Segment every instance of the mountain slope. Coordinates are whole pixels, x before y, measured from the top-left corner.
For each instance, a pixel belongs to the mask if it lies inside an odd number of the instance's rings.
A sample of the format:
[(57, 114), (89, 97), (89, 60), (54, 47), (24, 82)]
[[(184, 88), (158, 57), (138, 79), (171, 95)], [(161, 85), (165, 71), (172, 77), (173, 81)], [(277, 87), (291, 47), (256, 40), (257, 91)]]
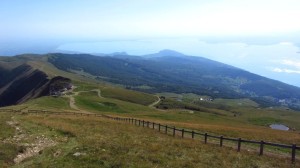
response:
[[(61, 53), (42, 55), (25, 55), (13, 57), (1, 57), (0, 62), (0, 98), (8, 102), (1, 101), (2, 105), (15, 104), (23, 102), (31, 98), (38, 97), (49, 93), (49, 86), (50, 79), (56, 76), (62, 76), (79, 81), (83, 81), (88, 80), (93, 82), (104, 81), (123, 85), (127, 88), (150, 93), (166, 92), (181, 93), (194, 93), (200, 95), (206, 95), (215, 98), (250, 98), (264, 107), (282, 105), (296, 109), (300, 109), (300, 88), (289, 85), (257, 75), (248, 72), (238, 68), (204, 58), (198, 57), (187, 56), (174, 51), (164, 50), (156, 54), (152, 54), (142, 57), (126, 55), (102, 56), (96, 56), (85, 54), (61, 54)], [(37, 91), (33, 88), (42, 89)], [(25, 90), (20, 88), (25, 86)], [(41, 90), (46, 89), (46, 91)]]
[(8, 105), (21, 103), (31, 98), (39, 97), (42, 94), (43, 90), (42, 88), (49, 80), (46, 75), (42, 72), (38, 70), (35, 70), (28, 65), (24, 64), (15, 68), (8, 72), (5, 72), (6, 75), (2, 77), (0, 88), (0, 106), (4, 106)]
[[(257, 75), (248, 72), (237, 68), (201, 57), (194, 57), (181, 55), (176, 52), (165, 51), (150, 56), (142, 57), (132, 57), (128, 56), (124, 57), (100, 57), (84, 54), (50, 54), (48, 61), (61, 70), (72, 72), (73, 70), (85, 72), (95, 76), (99, 79), (127, 86), (127, 87), (148, 92), (157, 92), (194, 93), (201, 95), (208, 95), (215, 98), (219, 97), (224, 98), (235, 98), (250, 97), (258, 102), (267, 106), (278, 105), (280, 99), (284, 99), (284, 104), (294, 108), (299, 106), (300, 92), (300, 88), (289, 85)], [(148, 86), (146, 90), (138, 86)], [(175, 53), (175, 57), (169, 54)]]
[(11, 57), (9, 58), (1, 58), (0, 63), (0, 107), (5, 106), (11, 105), (20, 104), (30, 99), (39, 97), (49, 95), (50, 87), (52, 87), (56, 84), (63, 80), (67, 79), (59, 76), (51, 78), (44, 72), (38, 69), (32, 67), (31, 65), (27, 64), (28, 60), (23, 57)]

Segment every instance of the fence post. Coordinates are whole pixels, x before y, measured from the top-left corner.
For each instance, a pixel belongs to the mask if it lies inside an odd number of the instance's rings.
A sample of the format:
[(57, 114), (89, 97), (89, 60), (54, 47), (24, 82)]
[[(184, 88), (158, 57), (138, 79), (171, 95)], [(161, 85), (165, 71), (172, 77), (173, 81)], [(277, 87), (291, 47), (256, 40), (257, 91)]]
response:
[(155, 127), (155, 123), (153, 121), (152, 126), (154, 130)]
[(184, 138), (184, 129), (182, 129), (182, 138)]
[(204, 136), (205, 140), (205, 145), (207, 142), (207, 133), (205, 133), (205, 138)]
[(192, 139), (194, 139), (194, 133), (196, 132), (192, 131)]
[(220, 147), (224, 146), (223, 145), (223, 136), (220, 136)]
[(139, 127), (140, 125), (141, 119), (140, 121), (139, 119)]
[(263, 155), (264, 145), (264, 141), (261, 141), (260, 144), (260, 151), (259, 155)]
[(240, 152), (241, 146), (241, 138), (239, 138), (238, 141), (238, 147), (237, 151)]
[(165, 132), (167, 135), (168, 128), (167, 124), (165, 127)]
[(143, 128), (144, 126), (144, 119), (143, 121)]
[(175, 125), (173, 128), (173, 135), (175, 138)]
[(293, 144), (292, 147), (292, 163), (295, 163), (296, 157), (296, 144)]
[(161, 127), (160, 129), (161, 125), (159, 122), (159, 133), (160, 131)]

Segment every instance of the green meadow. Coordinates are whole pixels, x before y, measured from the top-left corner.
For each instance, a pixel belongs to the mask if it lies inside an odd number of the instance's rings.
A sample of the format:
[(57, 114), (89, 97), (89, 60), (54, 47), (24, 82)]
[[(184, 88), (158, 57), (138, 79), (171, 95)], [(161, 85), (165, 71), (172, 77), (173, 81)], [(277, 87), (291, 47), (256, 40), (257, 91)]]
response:
[[(219, 143), (209, 139), (210, 144), (204, 146), (202, 138), (198, 140), (184, 139), (178, 137), (174, 138), (169, 135), (165, 135), (156, 131), (101, 118), (79, 116), (51, 115), (47, 114), (35, 115), (26, 114), (26, 111), (31, 109), (46, 110), (58, 112), (84, 112), (134, 118), (145, 120), (209, 134), (234, 138), (240, 138), (252, 140), (259, 140), (287, 144), (300, 143), (299, 128), (300, 113), (282, 108), (261, 108), (251, 100), (245, 99), (218, 99), (211, 101), (200, 101), (199, 96), (192, 94), (157, 93), (156, 95), (127, 90), (121, 87), (99, 84), (75, 82), (76, 88), (71, 92), (61, 97), (43, 97), (31, 100), (21, 105), (6, 107), (8, 109), (22, 109), (22, 115), (18, 114), (0, 113), (1, 124), (0, 135), (2, 141), (0, 145), (0, 163), (5, 167), (46, 167), (50, 165), (54, 167), (81, 167), (83, 163), (88, 167), (286, 167), (293, 166), (288, 155), (290, 151), (276, 148), (267, 148), (268, 153), (274, 153), (275, 156), (258, 156), (256, 151), (259, 147), (251, 145), (243, 145), (241, 153), (236, 152), (235, 143), (226, 143), (225, 147), (221, 148), (211, 143)], [(42, 135), (56, 145), (43, 148), (41, 152), (25, 159), (17, 164), (13, 163), (14, 158), (28, 147), (24, 146), (29, 140), (35, 137), (41, 137)], [(27, 138), (21, 139), (17, 142), (4, 141), (10, 139), (17, 134), (16, 129), (6, 123), (13, 120), (17, 121), (19, 125), (26, 133)], [(287, 131), (271, 130), (269, 124), (280, 123), (289, 126), (293, 130)], [(157, 101), (159, 96), (164, 96), (165, 99), (152, 106), (148, 106)], [(78, 109), (73, 109), (70, 105), (70, 98), (74, 97), (74, 104)], [(159, 107), (163, 105), (169, 107), (166, 109)], [(194, 107), (193, 111), (186, 107)]]

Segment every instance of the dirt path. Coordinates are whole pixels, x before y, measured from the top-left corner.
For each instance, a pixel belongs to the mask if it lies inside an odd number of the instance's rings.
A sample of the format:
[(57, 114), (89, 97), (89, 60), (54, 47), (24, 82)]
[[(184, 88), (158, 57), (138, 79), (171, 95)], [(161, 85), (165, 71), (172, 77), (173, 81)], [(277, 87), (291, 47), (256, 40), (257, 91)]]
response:
[(161, 100), (159, 96), (157, 96), (158, 100), (149, 105), (149, 107), (154, 108), (156, 108), (154, 106), (158, 104)]
[(97, 94), (99, 98), (103, 98), (101, 94), (101, 90), (99, 89), (95, 89), (88, 91), (80, 91), (76, 92), (72, 91), (77, 87), (74, 87), (70, 92), (74, 94), (69, 95), (65, 96), (69, 98), (69, 104), (70, 108), (71, 108), (77, 111), (85, 113), (91, 113), (89, 112), (88, 112), (79, 108), (80, 107), (76, 106), (76, 102), (74, 96), (76, 96), (80, 94), (81, 93), (94, 91), (98, 93)]
[(80, 111), (80, 110), (75, 104), (75, 98), (73, 96), (69, 96), (69, 100), (70, 98), (69, 104), (70, 108), (71, 108), (75, 110)]
[(101, 94), (101, 90), (99, 89), (94, 89), (90, 91), (96, 91), (98, 93), (98, 97), (101, 98), (103, 98)]
[[(14, 162), (17, 164), (30, 157), (37, 155), (43, 150), (48, 147), (51, 147), (56, 145), (58, 143), (51, 139), (44, 136), (45, 135), (38, 136), (30, 135), (20, 127), (20, 125), (12, 116), (12, 121), (7, 121), (7, 124), (14, 128), (15, 128), (16, 132), (14, 136), (10, 138), (4, 140), (5, 143), (12, 143), (22, 147), (22, 151), (14, 158)], [(31, 143), (23, 143), (26, 142), (30, 142), (31, 139)]]

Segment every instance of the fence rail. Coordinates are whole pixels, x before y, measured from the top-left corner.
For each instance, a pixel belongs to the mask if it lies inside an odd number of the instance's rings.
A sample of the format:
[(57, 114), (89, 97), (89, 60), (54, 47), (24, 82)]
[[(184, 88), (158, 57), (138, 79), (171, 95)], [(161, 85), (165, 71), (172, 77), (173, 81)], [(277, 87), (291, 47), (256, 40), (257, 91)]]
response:
[(21, 110), (7, 109), (0, 109), (0, 112), (21, 112)]
[[(259, 155), (263, 155), (264, 154), (265, 146), (270, 146), (288, 149), (290, 149), (291, 159), (292, 163), (295, 163), (296, 159), (296, 151), (300, 149), (300, 147), (295, 144), (288, 145), (262, 141), (248, 140), (240, 138), (235, 138), (213, 135), (211, 135), (207, 133), (203, 133), (197, 132), (193, 130), (187, 130), (183, 128), (177, 128), (174, 126), (163, 125), (163, 124), (147, 121), (133, 118), (119, 117), (114, 117), (102, 114), (87, 113), (73, 112), (56, 112), (45, 110), (29, 110), (25, 113), (31, 113), (36, 114), (43, 113), (63, 115), (72, 115), (89, 116), (102, 117), (118, 121), (122, 121), (127, 122), (134, 125), (139, 126), (155, 129), (156, 129), (160, 132), (164, 132), (166, 134), (170, 134), (170, 131), (174, 137), (177, 135), (182, 137), (183, 138), (190, 138), (195, 139), (196, 135), (198, 136), (202, 136), (202, 139), (203, 137), (205, 145), (208, 141), (208, 138), (213, 138), (219, 140), (219, 144), (222, 148), (224, 140), (235, 142), (237, 146), (237, 151), (240, 152), (242, 144), (243, 143), (247, 143), (259, 145)], [(0, 109), (0, 112), (11, 112), (20, 113), (21, 111), (22, 110), (4, 109)], [(190, 137), (187, 137), (187, 134), (190, 134)]]

